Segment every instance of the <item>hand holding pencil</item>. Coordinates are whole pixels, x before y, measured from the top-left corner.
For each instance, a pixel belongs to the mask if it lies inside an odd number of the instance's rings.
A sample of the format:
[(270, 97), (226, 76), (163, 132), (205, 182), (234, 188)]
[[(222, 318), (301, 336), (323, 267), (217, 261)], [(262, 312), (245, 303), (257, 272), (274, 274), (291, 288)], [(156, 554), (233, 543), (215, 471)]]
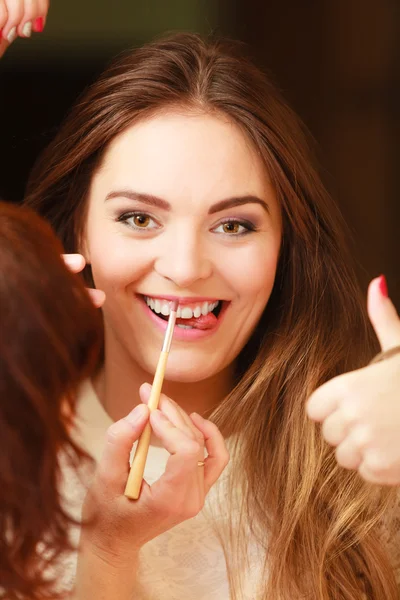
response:
[[(83, 518), (89, 525), (83, 528), (81, 538), (81, 552), (77, 580), (77, 599), (84, 598), (93, 593), (93, 581), (101, 591), (106, 589), (109, 581), (115, 586), (115, 572), (123, 572), (127, 575), (120, 580), (124, 592), (135, 585), (135, 566), (140, 548), (149, 541), (180, 523), (196, 515), (202, 509), (207, 493), (220, 476), (228, 462), (229, 457), (223, 437), (216, 425), (194, 413), (189, 416), (178, 405), (163, 394), (157, 393), (160, 407), (150, 412), (147, 405), (150, 400), (151, 390), (149, 384), (143, 384), (139, 390), (142, 403), (135, 407), (129, 415), (113, 424), (107, 432), (105, 448), (84, 504)], [(128, 462), (132, 446), (140, 437), (149, 421), (155, 435), (170, 454), (164, 474), (151, 487), (143, 480), (139, 499), (134, 502), (123, 494), (129, 471)], [(208, 455), (203, 465), (199, 467), (199, 456), (204, 456), (204, 449)]]

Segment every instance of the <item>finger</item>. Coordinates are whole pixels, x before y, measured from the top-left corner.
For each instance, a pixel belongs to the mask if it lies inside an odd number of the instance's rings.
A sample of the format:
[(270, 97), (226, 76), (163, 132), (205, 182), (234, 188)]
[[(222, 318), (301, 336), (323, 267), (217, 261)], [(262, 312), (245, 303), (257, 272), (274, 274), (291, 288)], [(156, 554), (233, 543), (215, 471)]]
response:
[(365, 453), (364, 458), (359, 467), (358, 470), (363, 479), (371, 483), (381, 485), (389, 485), (398, 486), (400, 483), (400, 464), (397, 468), (389, 464), (383, 455), (375, 450), (370, 450)]
[(149, 417), (149, 410), (145, 405), (140, 404), (126, 417), (114, 423), (107, 429), (106, 441), (102, 457), (99, 463), (96, 476), (101, 480), (103, 489), (111, 496), (123, 494), (129, 472), (129, 462), (131, 450), (134, 443), (140, 436)]
[[(78, 273), (82, 271), (86, 264), (85, 258), (81, 254), (76, 253), (72, 254), (63, 254), (62, 257), (68, 269), (74, 273)], [(94, 305), (98, 308), (102, 307), (105, 301), (106, 297), (104, 291), (97, 289), (93, 288), (87, 289)]]
[[(184, 481), (189, 474), (197, 474), (197, 465), (200, 446), (196, 441), (183, 430), (173, 425), (166, 415), (165, 415), (158, 409), (151, 412), (150, 417), (150, 422), (154, 433), (161, 441), (166, 450), (172, 455), (168, 459), (165, 472), (158, 481), (164, 483), (165, 481), (174, 482), (178, 484)], [(157, 481), (152, 487), (157, 486)]]
[(387, 294), (386, 279), (382, 276), (372, 280), (368, 289), (368, 314), (383, 351), (391, 348), (400, 344), (400, 319), (394, 306)]
[(363, 460), (359, 467), (359, 473), (364, 479), (372, 483), (381, 484), (388, 471), (387, 462), (381, 452), (380, 452), (375, 449), (369, 449), (364, 454)]
[[(204, 436), (202, 433), (194, 424), (187, 413), (175, 402), (164, 394), (161, 394), (159, 407), (162, 412), (168, 416), (173, 424), (175, 418), (177, 418), (177, 422), (182, 429), (199, 444), (199, 450), (197, 458), (199, 462), (203, 462), (205, 458), (205, 443)], [(197, 471), (196, 471), (199, 489), (199, 492), (204, 499), (205, 493), (205, 485), (204, 476), (205, 472), (203, 467), (197, 465)]]
[[(175, 426), (184, 429), (188, 429), (183, 418), (180, 411), (177, 410), (172, 404), (169, 398), (164, 394), (160, 394), (158, 406), (159, 410), (161, 410)], [(148, 404), (151, 392), (152, 387), (149, 383), (145, 383), (140, 386), (139, 393), (142, 403)]]
[(345, 419), (342, 412), (340, 410), (336, 410), (326, 418), (322, 425), (322, 433), (325, 440), (332, 446), (336, 446), (342, 442), (348, 433), (349, 425)]
[(38, 18), (35, 19), (33, 26), (34, 31), (39, 33), (43, 31), (45, 27), (49, 8), (49, 0), (38, 0)]
[(381, 476), (374, 472), (369, 469), (367, 465), (365, 465), (363, 461), (362, 461), (358, 468), (358, 471), (361, 477), (366, 481), (370, 483), (381, 485)]
[[(205, 457), (205, 452), (204, 437), (200, 430), (196, 427), (187, 414), (178, 404), (164, 394), (161, 394), (159, 401), (159, 408), (175, 426), (183, 430), (188, 436), (197, 441), (199, 445), (198, 462), (203, 462)], [(144, 402), (148, 402), (151, 390), (151, 385), (146, 383), (141, 386), (139, 392)], [(204, 469), (201, 467), (197, 467), (197, 478), (200, 492), (204, 495)]]
[(319, 422), (324, 420), (333, 412), (338, 408), (340, 396), (339, 387), (337, 380), (338, 378), (334, 378), (321, 386), (311, 394), (306, 404), (306, 411), (308, 416), (313, 420)]
[(83, 256), (80, 254), (74, 253), (76, 254), (63, 254), (62, 256), (66, 265), (72, 272), (77, 273), (81, 272), (85, 266), (86, 262)]
[(5, 38), (10, 44), (16, 39), (17, 35), (17, 29), (23, 17), (24, 11), (24, 4), (23, 0), (6, 0), (6, 4), (8, 16), (7, 21), (4, 25), (2, 35), (4, 40)]
[[(159, 407), (162, 413), (166, 415), (175, 426), (179, 427), (186, 432), (188, 436), (197, 441), (199, 445), (199, 449), (197, 458), (199, 462), (203, 462), (205, 458), (205, 442), (204, 437), (200, 430), (196, 427), (187, 414), (178, 404), (164, 394), (161, 394), (159, 403)], [(204, 468), (198, 466), (196, 474), (199, 488), (199, 492), (204, 499), (204, 485)]]
[(207, 493), (217, 480), (229, 462), (229, 454), (223, 437), (217, 426), (210, 421), (205, 419), (196, 413), (192, 413), (190, 416), (194, 423), (200, 430), (204, 436), (206, 449), (208, 454), (207, 458), (205, 459), (204, 474), (205, 493)]
[(188, 430), (175, 426), (164, 413), (158, 409), (151, 412), (150, 421), (155, 434), (163, 443), (167, 451), (172, 455), (180, 454), (186, 452), (190, 457), (195, 454), (197, 465), (197, 456), (199, 449), (199, 445)]
[(358, 424), (354, 426), (349, 433), (339, 445), (336, 450), (336, 458), (338, 463), (345, 468), (354, 470), (358, 469), (368, 448), (371, 443), (372, 438), (371, 429), (366, 426)]
[(18, 35), (22, 37), (29, 38), (32, 33), (33, 22), (38, 15), (37, 11), (38, 9), (37, 4), (37, 0), (25, 0), (24, 5), (24, 13), (20, 23), (17, 28)]
[(203, 474), (199, 475), (198, 458), (199, 444), (180, 429), (175, 427), (161, 411), (155, 410), (150, 413), (150, 422), (154, 432), (171, 455), (168, 460), (164, 474), (151, 486), (150, 491), (152, 498), (152, 502), (160, 507), (170, 506), (170, 510), (178, 510), (181, 519), (182, 515), (187, 515), (183, 518), (190, 518), (199, 512), (204, 504), (204, 483)]
[(179, 416), (183, 423), (185, 427), (198, 442), (204, 447), (204, 437), (200, 430), (196, 427), (185, 410), (180, 407), (176, 402), (164, 394), (161, 394), (160, 399), (160, 409), (164, 412), (166, 411), (171, 412), (175, 411)]
[[(195, 426), (185, 411), (175, 402), (170, 398), (164, 394), (161, 394), (159, 401), (159, 408), (169, 419), (175, 426), (184, 430), (194, 439), (204, 446), (204, 437), (200, 431)], [(148, 383), (144, 383), (138, 391), (142, 401), (146, 404), (148, 403), (151, 391), (151, 385)]]
[(106, 297), (105, 293), (101, 290), (100, 290), (92, 288), (87, 290), (95, 307), (100, 308), (102, 307), (105, 301)]
[(22, 23), (18, 26), (17, 31), (18, 35), (21, 37), (26, 38), (30, 38), (32, 34), (32, 20), (30, 19), (26, 20), (24, 19)]
[(8, 13), (5, 1), (4, 0), (0, 0), (0, 36), (2, 35), (2, 31), (8, 19)]
[(204, 480), (202, 474), (200, 481), (198, 462), (199, 444), (180, 429), (175, 427), (163, 413), (158, 409), (151, 412), (150, 421), (153, 431), (162, 442), (164, 446), (171, 454), (167, 462), (165, 473), (150, 487), (148, 496), (145, 489), (142, 497), (144, 502), (148, 502), (150, 497), (152, 508), (158, 507), (157, 512), (162, 514), (167, 510), (168, 519), (171, 513), (176, 515), (177, 519), (176, 523), (196, 515), (204, 505)]
[(356, 445), (350, 434), (349, 436), (345, 438), (341, 444), (339, 444), (335, 451), (336, 459), (339, 465), (346, 469), (353, 470), (357, 470), (362, 462), (363, 457), (361, 449)]

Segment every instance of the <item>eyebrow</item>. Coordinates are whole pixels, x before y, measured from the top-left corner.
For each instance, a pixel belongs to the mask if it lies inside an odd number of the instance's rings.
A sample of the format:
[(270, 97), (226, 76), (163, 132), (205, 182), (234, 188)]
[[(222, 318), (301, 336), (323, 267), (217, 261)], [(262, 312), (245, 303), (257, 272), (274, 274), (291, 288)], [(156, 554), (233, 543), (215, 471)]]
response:
[[(115, 198), (126, 198), (134, 201), (138, 201), (151, 206), (159, 208), (166, 211), (170, 211), (171, 207), (170, 203), (163, 199), (156, 196), (124, 189), (113, 191), (107, 194), (105, 201)], [(230, 208), (250, 204), (256, 204), (261, 205), (266, 212), (270, 214), (269, 204), (265, 200), (253, 195), (245, 195), (243, 196), (233, 197), (222, 200), (212, 205), (209, 209), (208, 214), (214, 214)]]
[(118, 191), (113, 191), (107, 194), (105, 201), (115, 198), (126, 198), (132, 200), (141, 202), (161, 209), (167, 211), (171, 210), (171, 205), (167, 201), (157, 197), (153, 195), (141, 193), (130, 190), (116, 190)]

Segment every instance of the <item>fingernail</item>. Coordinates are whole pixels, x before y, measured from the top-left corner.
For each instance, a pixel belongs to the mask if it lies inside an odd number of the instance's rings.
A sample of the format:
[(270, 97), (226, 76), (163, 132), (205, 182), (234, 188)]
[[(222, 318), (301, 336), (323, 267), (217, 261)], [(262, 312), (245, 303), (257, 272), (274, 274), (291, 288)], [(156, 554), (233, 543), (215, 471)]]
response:
[(126, 421), (130, 423), (131, 425), (135, 425), (142, 421), (147, 411), (146, 410), (145, 406), (142, 404), (137, 406), (125, 417)]
[(32, 33), (32, 22), (29, 21), (25, 23), (25, 24), (22, 31), (24, 37), (30, 37)]
[(38, 17), (40, 18), (35, 19), (33, 26), (34, 31), (39, 33), (43, 31), (44, 29), (44, 18), (42, 17)]
[(381, 275), (379, 278), (379, 290), (382, 296), (386, 298), (388, 298), (388, 290), (387, 283), (386, 279), (384, 275)]
[(17, 35), (17, 31), (16, 27), (13, 27), (9, 32), (7, 38), (7, 40), (10, 44), (16, 39)]

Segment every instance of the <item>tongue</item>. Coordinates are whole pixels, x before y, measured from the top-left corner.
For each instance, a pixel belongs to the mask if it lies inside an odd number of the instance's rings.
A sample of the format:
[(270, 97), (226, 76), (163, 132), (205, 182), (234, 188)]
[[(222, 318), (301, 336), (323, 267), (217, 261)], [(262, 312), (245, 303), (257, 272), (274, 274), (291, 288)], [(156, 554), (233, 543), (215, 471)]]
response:
[(210, 329), (216, 325), (217, 321), (217, 317), (211, 312), (206, 315), (202, 315), (198, 318), (184, 319), (180, 318), (176, 319), (176, 325), (181, 324), (179, 325), (184, 325), (204, 330), (206, 329)]

